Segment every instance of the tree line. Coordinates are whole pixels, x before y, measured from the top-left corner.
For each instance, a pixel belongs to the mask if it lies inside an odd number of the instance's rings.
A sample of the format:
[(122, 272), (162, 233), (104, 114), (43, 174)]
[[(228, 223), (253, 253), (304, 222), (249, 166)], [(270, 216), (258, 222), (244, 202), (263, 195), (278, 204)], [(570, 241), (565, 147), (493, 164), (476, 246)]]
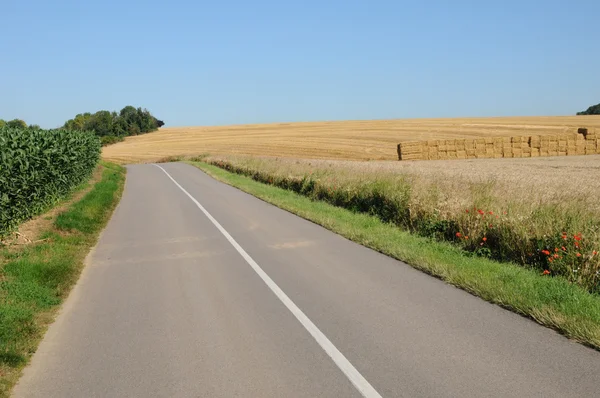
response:
[(580, 112), (577, 113), (577, 115), (600, 115), (600, 103), (589, 107), (587, 110)]
[[(118, 112), (103, 110), (93, 113), (84, 113), (78, 114), (73, 118), (65, 122), (62, 128), (69, 130), (84, 131), (92, 131), (101, 138), (102, 143), (106, 145), (115, 142), (121, 141), (124, 137), (129, 136), (142, 134), (154, 131), (163, 126), (164, 122), (153, 116), (147, 109), (137, 108), (130, 106), (126, 106)], [(4, 126), (24, 129), (28, 128), (37, 130), (41, 129), (39, 125), (28, 125), (25, 121), (18, 119), (7, 121), (0, 119), (0, 128)]]

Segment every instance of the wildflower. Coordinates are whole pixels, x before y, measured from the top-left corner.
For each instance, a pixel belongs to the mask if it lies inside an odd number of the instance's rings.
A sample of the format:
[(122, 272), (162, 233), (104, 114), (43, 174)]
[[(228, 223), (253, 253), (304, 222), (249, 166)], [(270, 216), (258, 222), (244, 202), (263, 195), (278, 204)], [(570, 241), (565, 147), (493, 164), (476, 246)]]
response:
[(540, 252), (548, 256), (550, 255), (550, 252), (547, 250), (543, 250)]
[(489, 224), (489, 228), (493, 228), (493, 225), (491, 224)]
[(456, 237), (460, 238), (462, 235), (460, 232), (457, 232), (456, 235)]
[(480, 246), (483, 246), (485, 244), (482, 242), (481, 241)]
[(469, 239), (469, 236), (465, 236), (465, 239)]
[(466, 209), (466, 213), (469, 213), (469, 209)]
[(493, 215), (493, 212), (491, 211), (488, 212), (490, 213), (488, 214)]
[(551, 264), (553, 262), (553, 258), (549, 258), (548, 260)]
[(582, 239), (580, 234), (578, 235), (574, 235), (574, 239), (577, 241), (580, 241)]
[(563, 235), (562, 238), (563, 240), (567, 240), (567, 236), (565, 235)]
[(582, 256), (581, 253), (576, 253), (577, 258), (578, 257), (581, 257)]
[(499, 218), (498, 214), (497, 216), (496, 214), (496, 218)]
[(579, 248), (580, 247), (579, 243), (575, 242), (575, 247)]
[(555, 252), (558, 252), (560, 250), (557, 248), (555, 248)]
[(559, 257), (559, 255), (555, 253), (553, 257), (556, 259), (560, 258)]
[(548, 270), (544, 270), (542, 274), (545, 275), (549, 275), (550, 273), (550, 271)]
[(484, 243), (485, 242), (487, 241), (487, 237), (483, 237), (482, 239)]
[(562, 245), (562, 250), (564, 251), (568, 250), (563, 246)]
[(479, 214), (483, 216), (485, 213), (484, 211), (479, 209), (478, 212)]
[(598, 252), (594, 250), (592, 253), (593, 257), (594, 256), (598, 254)]

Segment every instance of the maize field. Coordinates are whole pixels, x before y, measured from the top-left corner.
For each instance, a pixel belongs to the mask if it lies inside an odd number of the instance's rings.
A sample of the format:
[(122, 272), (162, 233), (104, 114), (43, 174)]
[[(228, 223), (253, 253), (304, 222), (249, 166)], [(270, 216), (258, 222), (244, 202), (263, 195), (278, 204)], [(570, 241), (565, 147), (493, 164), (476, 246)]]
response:
[(87, 179), (91, 175), (100, 158), (100, 141), (93, 133), (63, 130), (37, 130), (2, 127), (0, 131), (0, 237), (7, 235), (20, 223), (40, 213)]

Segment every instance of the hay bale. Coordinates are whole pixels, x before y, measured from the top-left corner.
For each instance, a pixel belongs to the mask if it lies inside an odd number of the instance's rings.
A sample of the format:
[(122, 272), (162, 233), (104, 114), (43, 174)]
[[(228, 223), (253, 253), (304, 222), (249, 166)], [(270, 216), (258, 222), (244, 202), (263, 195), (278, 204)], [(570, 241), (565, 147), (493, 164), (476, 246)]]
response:
[(597, 152), (595, 153), (600, 154), (600, 139), (597, 139), (596, 142), (596, 150)]
[(519, 136), (515, 136), (511, 137), (511, 143), (516, 144), (521, 144), (523, 141), (523, 137)]
[(486, 143), (484, 138), (477, 138), (476, 140), (475, 138), (475, 142), (476, 146), (477, 144), (481, 144), (485, 145), (485, 143)]
[(503, 145), (504, 144), (510, 144), (511, 142), (511, 137), (509, 136), (500, 137), (502, 138)]
[(467, 159), (467, 155), (466, 151), (457, 151), (457, 158), (460, 159)]
[(466, 140), (465, 141), (465, 148), (466, 150), (470, 149), (474, 149), (475, 147), (475, 140), (473, 139), (468, 139)]
[(455, 159), (459, 158), (457, 156), (457, 152), (448, 152), (448, 159)]
[(577, 147), (575, 146), (567, 146), (566, 151), (568, 156), (576, 155), (577, 153)]
[(533, 157), (540, 157), (540, 150), (536, 148), (532, 148), (530, 156)]
[(595, 139), (594, 141), (590, 140), (586, 140), (585, 150), (585, 154), (588, 155), (592, 154), (596, 154), (597, 148)]
[(430, 148), (434, 147), (437, 148), (439, 144), (438, 140), (430, 140), (426, 141), (426, 146)]
[(432, 160), (438, 160), (439, 158), (439, 154), (438, 152), (432, 153), (430, 151), (429, 155), (429, 159)]
[(541, 146), (541, 138), (538, 136), (533, 136), (529, 137), (529, 143), (530, 147), (539, 149)]
[(558, 156), (567, 156), (567, 152), (565, 151), (560, 151), (559, 149), (558, 154)]

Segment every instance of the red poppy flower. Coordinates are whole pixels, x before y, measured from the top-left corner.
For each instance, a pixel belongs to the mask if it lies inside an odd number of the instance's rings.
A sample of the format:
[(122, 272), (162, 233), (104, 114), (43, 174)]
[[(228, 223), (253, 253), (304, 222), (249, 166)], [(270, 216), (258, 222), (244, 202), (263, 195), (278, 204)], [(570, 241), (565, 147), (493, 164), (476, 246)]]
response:
[(487, 237), (483, 237), (482, 239), (484, 243), (485, 242), (487, 241)]
[(482, 210), (478, 210), (478, 212), (480, 215), (484, 215), (486, 213)]
[(460, 232), (457, 232), (456, 235), (456, 237), (460, 238), (462, 235)]
[(555, 252), (558, 252), (560, 250), (557, 248), (555, 248)]
[(469, 213), (469, 210), (467, 208), (466, 213)]
[(563, 246), (562, 245), (562, 250), (564, 251), (568, 250)]
[(544, 270), (542, 274), (545, 275), (549, 275), (550, 273), (550, 271), (548, 270)]
[(559, 255), (558, 254), (554, 254), (553, 258), (554, 257), (556, 259), (560, 258), (559, 257)]
[(493, 212), (491, 211), (488, 212), (490, 213), (488, 214), (493, 215)]
[(582, 256), (581, 253), (576, 253), (577, 258), (578, 257), (581, 257)]
[(543, 250), (540, 252), (546, 255), (550, 255), (550, 252), (547, 250)]
[(580, 241), (582, 239), (580, 235), (574, 235), (574, 239), (577, 241)]

